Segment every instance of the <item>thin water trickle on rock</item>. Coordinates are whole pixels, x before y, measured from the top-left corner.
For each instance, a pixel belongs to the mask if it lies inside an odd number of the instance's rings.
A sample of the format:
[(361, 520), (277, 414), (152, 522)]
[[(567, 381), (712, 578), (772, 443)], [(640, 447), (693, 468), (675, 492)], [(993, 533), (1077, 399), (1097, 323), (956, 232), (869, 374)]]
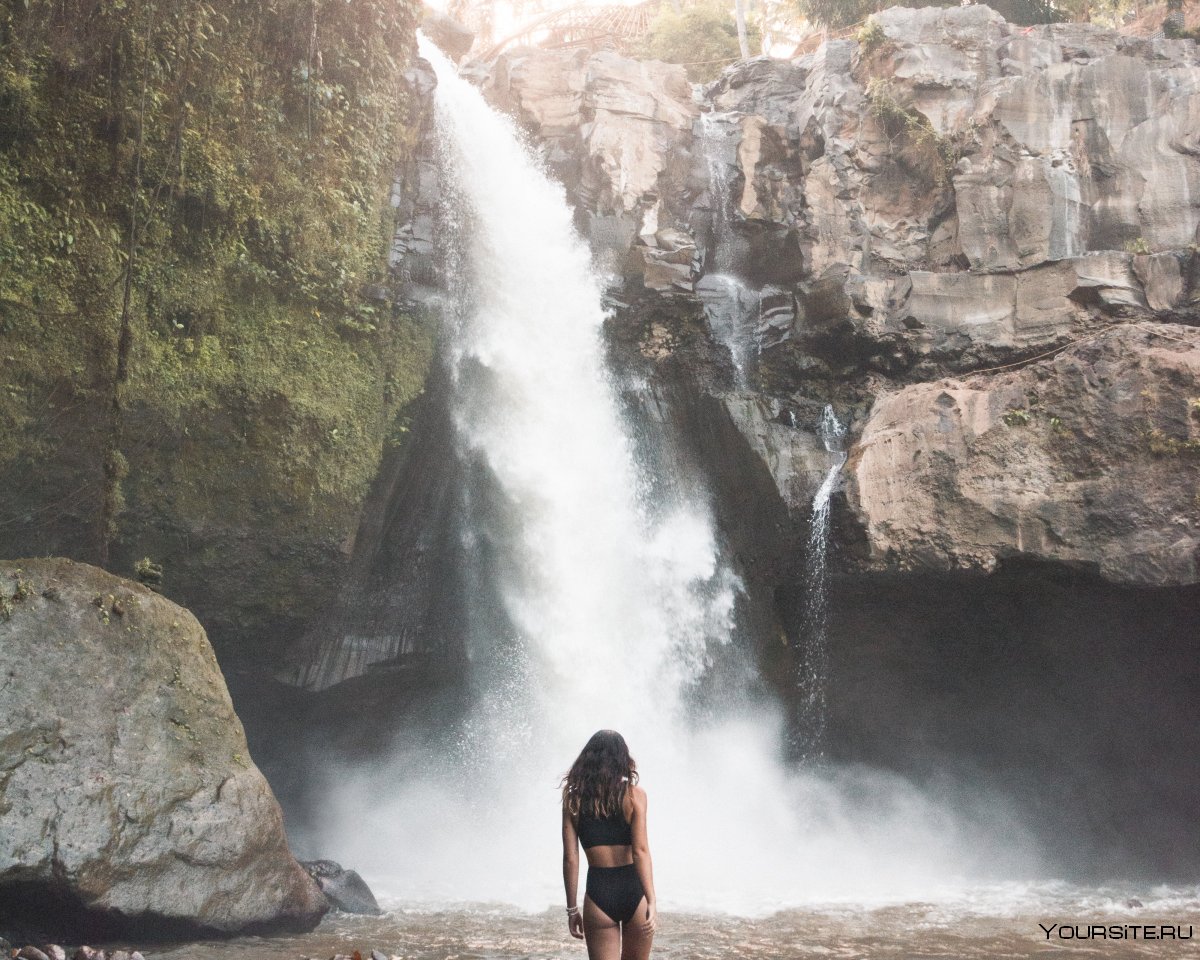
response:
[(748, 389), (750, 376), (758, 353), (754, 331), (761, 308), (761, 296), (733, 275), (722, 273), (710, 273), (702, 277), (696, 284), (696, 292), (702, 303), (711, 333), (729, 352), (734, 369), (735, 385), (738, 389)]

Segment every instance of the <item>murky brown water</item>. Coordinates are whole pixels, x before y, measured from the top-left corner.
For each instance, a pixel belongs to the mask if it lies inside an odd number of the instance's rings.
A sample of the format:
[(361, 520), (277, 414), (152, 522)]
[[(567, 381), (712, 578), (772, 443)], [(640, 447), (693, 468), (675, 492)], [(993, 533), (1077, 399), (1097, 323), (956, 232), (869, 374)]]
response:
[[(701, 915), (683, 912), (663, 912), (653, 955), (660, 960), (688, 960), (836, 958), (904, 958), (1020, 958), (1056, 955), (1073, 958), (1200, 957), (1200, 889), (1084, 890), (1052, 886), (980, 890), (944, 903), (914, 903), (877, 907), (838, 905), (784, 910), (762, 918)], [(473, 905), (441, 910), (397, 906), (380, 918), (333, 916), (311, 934), (296, 937), (250, 938), (143, 952), (156, 960), (299, 960), (302, 956), (326, 960), (336, 953), (377, 950), (408, 960), (582, 960), (586, 955), (583, 945), (569, 938), (561, 910), (528, 915), (502, 905)], [(1048, 939), (1038, 924), (1122, 926), (1169, 925), (1195, 928), (1197, 937), (1183, 941), (1134, 939)]]

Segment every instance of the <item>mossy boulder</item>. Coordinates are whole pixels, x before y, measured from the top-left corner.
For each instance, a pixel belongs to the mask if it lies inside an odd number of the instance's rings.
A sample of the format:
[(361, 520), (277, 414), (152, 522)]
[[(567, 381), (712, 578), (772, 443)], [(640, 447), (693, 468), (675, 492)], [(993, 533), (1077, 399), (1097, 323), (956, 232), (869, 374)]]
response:
[(270, 929), (311, 929), (328, 909), (324, 895), (290, 853), (276, 797), (249, 756), (245, 736), (204, 631), (191, 613), (138, 584), (67, 559), (0, 562), (0, 872), (0, 914), (17, 924), (72, 935), (174, 936)]

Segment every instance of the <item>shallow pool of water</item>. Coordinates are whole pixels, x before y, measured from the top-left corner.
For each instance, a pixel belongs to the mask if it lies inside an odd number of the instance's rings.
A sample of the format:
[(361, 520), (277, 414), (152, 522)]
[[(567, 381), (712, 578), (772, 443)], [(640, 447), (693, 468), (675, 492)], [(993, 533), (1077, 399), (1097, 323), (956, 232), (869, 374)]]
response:
[[(1018, 958), (1051, 956), (1122, 958), (1200, 957), (1200, 939), (1142, 939), (1145, 926), (1168, 927), (1185, 936), (1200, 924), (1200, 888), (1083, 888), (1052, 884), (1008, 885), (966, 891), (942, 901), (884, 905), (828, 904), (786, 909), (757, 918), (663, 910), (653, 956), (665, 960), (841, 958)], [(312, 934), (192, 944), (143, 952), (157, 960), (299, 960), (302, 956), (325, 960), (335, 954), (376, 949), (405, 960), (564, 960), (587, 957), (583, 944), (569, 938), (561, 908), (531, 914), (500, 904), (451, 905), (442, 908), (391, 903), (385, 915), (377, 918), (332, 915)], [(1082, 939), (1072, 935), (1100, 925), (1110, 936)], [(1124, 931), (1125, 939), (1111, 939), (1113, 927)], [(1061, 925), (1070, 928), (1070, 937), (1059, 936)]]

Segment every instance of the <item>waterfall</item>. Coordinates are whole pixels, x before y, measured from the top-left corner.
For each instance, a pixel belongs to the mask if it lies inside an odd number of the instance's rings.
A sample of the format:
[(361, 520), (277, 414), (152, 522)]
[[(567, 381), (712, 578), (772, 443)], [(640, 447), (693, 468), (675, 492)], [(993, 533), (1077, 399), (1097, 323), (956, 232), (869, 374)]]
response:
[(514, 655), (520, 662), (520, 691), (492, 701), (510, 730), (520, 727), (555, 759), (550, 773), (597, 728), (606, 724), (636, 733), (669, 727), (682, 707), (682, 697), (703, 666), (707, 645), (729, 640), (736, 581), (720, 561), (707, 505), (653, 497), (635, 455), (604, 358), (602, 288), (585, 244), (575, 231), (561, 185), (551, 182), (521, 143), (510, 123), (488, 107), (477, 91), (428, 49), (439, 73), (438, 124), (470, 227), (462, 266), (449, 285), (458, 292), (450, 357), (455, 426), (468, 485), (468, 531), (495, 604), (478, 619), (471, 655), (497, 663)]
[(625, 733), (650, 797), (650, 833), (663, 905), (753, 913), (804, 900), (908, 894), (943, 879), (950, 861), (943, 815), (911, 786), (882, 774), (853, 770), (825, 780), (783, 764), (783, 712), (760, 692), (700, 684), (714, 651), (734, 641), (738, 580), (723, 561), (708, 503), (685, 492), (697, 488), (641, 464), (604, 358), (602, 288), (561, 187), (550, 180), (509, 120), (497, 114), (436, 49), (422, 39), (421, 50), (437, 73), (436, 113), (444, 170), (452, 180), (456, 213), (445, 346), (462, 483), (463, 561), (475, 586), (469, 669), (474, 706), (467, 720), (430, 748), (404, 747), (387, 764), (347, 769), (329, 787), (331, 828), (320, 845), (359, 870), (392, 901), (505, 901), (538, 911), (561, 900), (558, 781), (592, 731), (608, 726)]
[(710, 331), (717, 340), (728, 349), (734, 368), (736, 388), (748, 388), (751, 368), (758, 355), (755, 329), (761, 313), (761, 296), (733, 273), (733, 237), (731, 228), (734, 212), (732, 192), (734, 183), (730, 173), (734, 168), (725, 155), (740, 133), (736, 115), (706, 112), (699, 116), (699, 146), (706, 165), (711, 216), (711, 240), (713, 248), (708, 269), (697, 285), (696, 290), (703, 304)]
[(754, 331), (761, 312), (761, 296), (733, 275), (724, 273), (709, 273), (700, 278), (696, 285), (696, 292), (702, 303), (710, 332), (729, 352), (734, 369), (735, 386), (739, 389), (748, 389), (750, 375), (758, 353)]
[(830, 499), (847, 456), (844, 447), (846, 428), (838, 420), (831, 405), (826, 405), (817, 426), (817, 433), (832, 461), (812, 501), (805, 571), (806, 600), (803, 655), (798, 685), (800, 698), (799, 711), (802, 756), (810, 762), (822, 757), (827, 719), (826, 691), (829, 659), (827, 635), (828, 618), (827, 569)]
[(741, 133), (735, 115), (709, 111), (699, 114), (700, 134), (699, 143), (706, 165), (712, 222), (711, 226), (714, 248), (713, 264), (719, 274), (726, 272), (730, 266), (729, 235), (733, 215), (732, 192), (733, 182), (730, 176), (731, 165), (724, 156), (731, 141)]

